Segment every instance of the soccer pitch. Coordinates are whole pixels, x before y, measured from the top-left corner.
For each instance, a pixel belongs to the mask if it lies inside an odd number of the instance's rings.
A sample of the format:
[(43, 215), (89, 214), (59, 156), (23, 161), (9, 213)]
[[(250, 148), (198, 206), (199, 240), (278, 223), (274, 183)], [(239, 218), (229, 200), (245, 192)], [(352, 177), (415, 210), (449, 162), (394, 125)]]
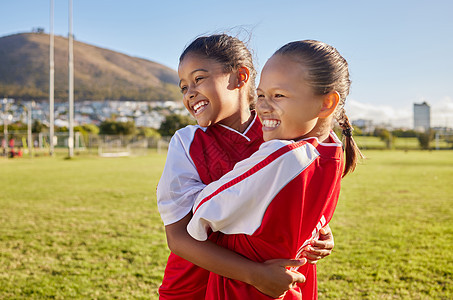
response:
[[(165, 155), (153, 153), (147, 156), (119, 158), (78, 157), (71, 160), (45, 157), (0, 160), (0, 299), (42, 298), (73, 299), (149, 298), (157, 300), (157, 288), (160, 283), (168, 254), (164, 232), (155, 201), (155, 189), (165, 161)], [(335, 249), (331, 256), (318, 263), (319, 299), (451, 299), (453, 295), (453, 184), (453, 151), (366, 151), (367, 159), (357, 167), (357, 171), (344, 179), (339, 203), (331, 225), (335, 238)]]

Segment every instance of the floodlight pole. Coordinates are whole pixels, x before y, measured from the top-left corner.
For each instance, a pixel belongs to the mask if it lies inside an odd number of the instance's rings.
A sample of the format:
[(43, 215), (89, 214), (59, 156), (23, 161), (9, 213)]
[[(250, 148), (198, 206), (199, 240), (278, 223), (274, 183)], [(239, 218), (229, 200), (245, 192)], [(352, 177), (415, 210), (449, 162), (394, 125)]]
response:
[(435, 135), (435, 138), (436, 150), (439, 150), (440, 149), (439, 142), (440, 135), (438, 131), (437, 131)]
[(74, 95), (74, 87), (73, 64), (73, 41), (72, 18), (72, 0), (69, 0), (69, 39), (68, 37), (69, 45), (69, 103), (69, 137), (68, 142), (69, 154), (69, 158), (72, 158), (74, 154)]
[(49, 151), (50, 156), (54, 156), (54, 27), (54, 0), (50, 0), (50, 47), (49, 52), (50, 50), (49, 57), (49, 98), (49, 135), (50, 153)]
[(30, 157), (34, 156), (33, 155), (33, 148), (32, 129), (32, 110), (35, 105), (35, 103), (36, 102), (32, 101), (28, 104), (27, 113), (27, 132), (28, 148)]
[(3, 121), (4, 125), (3, 132), (4, 137), (3, 152), (5, 156), (5, 158), (8, 158), (8, 130), (7, 113), (6, 106), (7, 102), (7, 98), (4, 98), (3, 101)]

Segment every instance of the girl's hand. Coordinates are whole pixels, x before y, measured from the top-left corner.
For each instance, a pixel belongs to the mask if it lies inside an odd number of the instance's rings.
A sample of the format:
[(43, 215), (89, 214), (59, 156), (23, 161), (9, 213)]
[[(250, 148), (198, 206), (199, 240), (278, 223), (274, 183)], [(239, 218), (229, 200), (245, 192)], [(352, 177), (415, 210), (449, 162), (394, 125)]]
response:
[(260, 267), (255, 274), (253, 282), (251, 284), (261, 292), (273, 298), (278, 298), (284, 295), (290, 289), (296, 287), (297, 283), (301, 283), (305, 282), (305, 277), (300, 272), (288, 270), (287, 267), (299, 267), (303, 265), (308, 261), (304, 258), (300, 259), (273, 259), (260, 264)]
[(311, 240), (309, 245), (305, 247), (302, 256), (308, 259), (308, 263), (315, 264), (321, 259), (331, 254), (332, 250), (334, 247), (334, 240), (332, 232), (329, 225), (324, 226), (319, 232), (319, 238), (316, 240)]

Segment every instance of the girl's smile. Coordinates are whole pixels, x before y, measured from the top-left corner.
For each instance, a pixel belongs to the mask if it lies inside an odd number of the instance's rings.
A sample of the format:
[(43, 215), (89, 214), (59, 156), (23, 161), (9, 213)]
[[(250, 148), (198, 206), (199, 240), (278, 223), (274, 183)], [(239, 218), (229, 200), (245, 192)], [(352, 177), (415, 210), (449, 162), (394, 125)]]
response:
[(243, 93), (238, 86), (237, 72), (225, 72), (223, 66), (215, 60), (201, 57), (195, 54), (189, 54), (179, 63), (178, 73), (180, 80), (179, 86), (183, 95), (183, 102), (186, 108), (195, 118), (200, 126), (207, 127), (219, 123), (241, 132), (245, 128), (247, 128), (247, 123), (250, 118), (250, 113), (247, 100), (241, 101), (240, 94)]
[(194, 105), (192, 107), (195, 116), (199, 114), (204, 111), (209, 103), (207, 100), (202, 100), (200, 101), (199, 101)]
[(272, 119), (266, 119), (264, 118), (260, 121), (262, 121), (263, 129), (264, 130), (268, 131), (273, 129), (279, 126), (280, 126), (281, 122), (280, 120)]
[(257, 90), (258, 98), (256, 109), (263, 126), (263, 137), (265, 141), (273, 139), (279, 139), (294, 140), (308, 135), (313, 136), (313, 134), (323, 102), (322, 97), (315, 95), (312, 89), (304, 79), (305, 73), (304, 67), (290, 58), (282, 55), (274, 55), (266, 63), (261, 74), (260, 83)]

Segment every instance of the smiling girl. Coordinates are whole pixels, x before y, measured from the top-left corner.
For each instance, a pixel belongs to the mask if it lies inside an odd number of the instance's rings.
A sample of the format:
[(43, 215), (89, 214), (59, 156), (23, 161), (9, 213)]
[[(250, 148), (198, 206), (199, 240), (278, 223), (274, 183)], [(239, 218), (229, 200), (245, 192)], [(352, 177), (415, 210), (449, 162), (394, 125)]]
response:
[[(187, 228), (190, 235), (200, 241), (206, 240), (208, 231), (221, 232), (217, 243), (257, 262), (262, 262), (275, 258), (299, 259), (304, 248), (332, 218), (340, 192), (340, 181), (343, 176), (354, 170), (360, 152), (351, 135), (351, 126), (344, 112), (344, 104), (349, 91), (350, 82), (347, 62), (335, 48), (321, 42), (308, 40), (290, 43), (278, 50), (267, 62), (262, 71), (258, 92), (257, 113), (263, 125), (263, 137), (266, 142), (250, 157), (238, 163), (231, 172), (206, 187), (197, 197), (193, 211), (193, 216)], [(206, 299), (270, 299), (250, 285), (211, 273), (207, 289)], [(306, 282), (294, 284), (283, 299), (317, 299), (316, 265), (305, 265), (297, 269), (306, 276)], [(332, 130), (334, 118), (339, 123), (345, 136), (346, 160), (344, 164), (342, 144)]]

